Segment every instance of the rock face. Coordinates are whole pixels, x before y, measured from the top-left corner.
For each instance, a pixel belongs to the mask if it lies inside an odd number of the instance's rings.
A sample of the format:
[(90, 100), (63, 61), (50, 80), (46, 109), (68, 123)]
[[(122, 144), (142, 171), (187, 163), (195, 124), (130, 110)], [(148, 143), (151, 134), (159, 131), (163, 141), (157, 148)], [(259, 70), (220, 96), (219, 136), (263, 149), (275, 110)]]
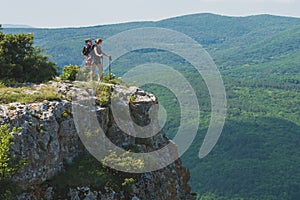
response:
[[(58, 101), (46, 101), (38, 103), (25, 104), (15, 103), (0, 106), (0, 124), (8, 123), (15, 127), (22, 127), (20, 133), (14, 135), (14, 144), (11, 149), (11, 154), (17, 161), (23, 160), (27, 163), (12, 176), (13, 181), (25, 190), (30, 192), (23, 193), (18, 196), (18, 199), (53, 199), (55, 189), (49, 186), (45, 187), (43, 184), (52, 177), (64, 169), (64, 163), (72, 163), (73, 159), (85, 150), (77, 133), (72, 112), (72, 102), (67, 100), (62, 100)], [(196, 199), (190, 193), (192, 188), (188, 185), (189, 177), (189, 171), (183, 167), (179, 158), (177, 161), (162, 169), (153, 172), (149, 172), (141, 174), (134, 184), (132, 188), (130, 199), (160, 200), (169, 199)], [(134, 106), (130, 109), (135, 122), (139, 124), (146, 124), (149, 119), (149, 111), (150, 107), (157, 103), (157, 99), (152, 95), (147, 93), (136, 87), (125, 88), (111, 85), (112, 89), (119, 95), (122, 104), (129, 106), (128, 97), (134, 95)], [(104, 107), (96, 106), (97, 118), (103, 129), (109, 135), (112, 142), (121, 147), (132, 144), (136, 144), (135, 138), (124, 133), (117, 125), (111, 111), (109, 106)], [(91, 191), (90, 187), (79, 186), (76, 188), (66, 188), (65, 190), (70, 199), (129, 199), (122, 194), (122, 191), (114, 191), (108, 188), (103, 191)], [(137, 145), (143, 153), (160, 148), (170, 142), (162, 131), (147, 140), (147, 145), (139, 144)], [(50, 84), (55, 88), (66, 98), (78, 92), (78, 88), (71, 84), (56, 82)]]
[[(66, 101), (56, 102), (49, 102), (37, 103), (26, 105), (15, 103), (8, 106), (1, 106), (1, 117), (3, 122), (8, 123), (15, 127), (22, 127), (22, 131), (18, 134), (14, 135), (15, 143), (12, 147), (12, 156), (17, 158), (17, 160), (24, 160), (27, 164), (13, 176), (13, 181), (18, 183), (21, 187), (25, 189), (39, 185), (62, 169), (64, 160), (71, 160), (79, 154), (79, 140), (71, 116), (65, 116), (70, 112), (71, 106), (70, 102)], [(14, 107), (16, 110), (10, 110), (9, 107)]]

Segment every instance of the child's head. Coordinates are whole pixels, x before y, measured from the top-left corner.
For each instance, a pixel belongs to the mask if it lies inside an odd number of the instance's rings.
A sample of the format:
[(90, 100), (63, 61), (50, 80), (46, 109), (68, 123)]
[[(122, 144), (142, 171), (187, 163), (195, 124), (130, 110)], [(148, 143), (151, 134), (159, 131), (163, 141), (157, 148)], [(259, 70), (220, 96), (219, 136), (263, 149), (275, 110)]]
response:
[(86, 38), (85, 43), (88, 44), (92, 45), (92, 39), (87, 39)]

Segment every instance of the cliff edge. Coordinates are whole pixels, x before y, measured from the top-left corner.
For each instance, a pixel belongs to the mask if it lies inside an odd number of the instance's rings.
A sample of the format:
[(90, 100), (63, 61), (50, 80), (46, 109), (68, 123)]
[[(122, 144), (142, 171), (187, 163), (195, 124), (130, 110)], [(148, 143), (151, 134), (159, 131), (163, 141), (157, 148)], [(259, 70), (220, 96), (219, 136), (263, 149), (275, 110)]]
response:
[[(72, 179), (65, 174), (71, 166), (90, 155), (82, 144), (77, 132), (72, 111), (72, 102), (70, 98), (79, 90), (75, 83), (50, 82), (46, 85), (55, 89), (60, 95), (60, 99), (54, 100), (46, 100), (36, 103), (16, 103), (2, 104), (0, 107), (0, 124), (8, 124), (12, 127), (22, 127), (21, 131), (13, 134), (14, 138), (14, 144), (12, 145), (10, 154), (13, 158), (14, 162), (25, 161), (26, 164), (16, 171), (12, 177), (12, 182), (19, 186), (22, 190), (16, 198), (21, 199), (70, 199), (74, 200), (83, 199), (129, 199), (140, 200), (195, 199), (194, 195), (191, 195), (191, 188), (188, 183), (190, 177), (189, 170), (183, 167), (180, 159), (162, 169), (151, 172), (130, 175), (129, 173), (115, 171), (98, 163), (106, 174), (102, 176), (105, 181), (102, 185), (97, 182), (85, 183), (64, 184), (58, 181), (57, 176), (61, 179)], [(140, 152), (149, 152), (161, 148), (170, 142), (163, 131), (150, 138), (138, 140), (133, 137), (126, 134), (118, 127), (110, 109), (109, 100), (105, 99), (99, 100), (95, 110), (98, 121), (105, 133), (114, 144), (125, 149), (134, 149)], [(156, 97), (136, 87), (132, 87), (126, 88), (122, 86), (108, 84), (104, 87), (108, 88), (108, 93), (112, 91), (119, 97), (124, 106), (131, 106), (131, 114), (137, 124), (146, 124), (149, 119), (149, 111), (150, 107), (158, 103)], [(112, 173), (111, 175), (126, 180), (121, 185), (114, 187), (114, 185), (108, 183), (107, 173)], [(38, 92), (45, 84), (31, 86), (30, 93)], [(75, 172), (74, 176), (79, 176), (79, 172)], [(90, 176), (87, 172), (86, 176)]]

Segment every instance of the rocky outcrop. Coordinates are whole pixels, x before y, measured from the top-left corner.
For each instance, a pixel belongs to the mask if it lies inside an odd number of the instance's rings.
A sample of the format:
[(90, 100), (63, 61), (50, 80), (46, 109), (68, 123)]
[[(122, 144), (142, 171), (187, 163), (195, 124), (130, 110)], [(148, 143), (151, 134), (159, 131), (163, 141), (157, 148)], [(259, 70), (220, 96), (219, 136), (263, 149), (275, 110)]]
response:
[(76, 132), (74, 124), (70, 115), (71, 105), (68, 101), (56, 101), (52, 102), (47, 102), (28, 104), (28, 105), (16, 103), (11, 104), (7, 106), (1, 106), (1, 122), (8, 123), (15, 127), (23, 127), (20, 133), (14, 135), (14, 144), (12, 147), (12, 157), (19, 161), (24, 160), (27, 164), (19, 170), (17, 172), (13, 177), (13, 181), (18, 183), (24, 189), (30, 188), (39, 185), (63, 169), (63, 161), (70, 161), (77, 156), (80, 150), (79, 148), (79, 139)]
[[(64, 169), (64, 163), (72, 163), (72, 160), (85, 151), (83, 146), (77, 133), (72, 112), (72, 102), (68, 98), (80, 90), (72, 84), (57, 82), (52, 82), (51, 85), (59, 91), (66, 100), (52, 101), (45, 101), (37, 103), (26, 104), (14, 103), (0, 106), (0, 124), (8, 123), (14, 127), (23, 127), (19, 133), (14, 134), (14, 144), (11, 149), (11, 156), (17, 161), (24, 161), (27, 163), (13, 175), (11, 180), (27, 191), (19, 195), (17, 199), (53, 199), (56, 191), (52, 186), (43, 184), (49, 179)], [(167, 199), (195, 199), (190, 193), (192, 188), (188, 185), (189, 177), (189, 171), (183, 167), (179, 158), (177, 161), (162, 169), (153, 172), (149, 172), (140, 174), (134, 183), (130, 195), (130, 199), (160, 200)], [(152, 151), (166, 145), (169, 141), (165, 134), (161, 131), (156, 135), (148, 139), (146, 144), (138, 144), (133, 136), (129, 136), (118, 127), (113, 117), (109, 106), (104, 107), (96, 106), (97, 118), (106, 134), (110, 136), (110, 140), (118, 146), (123, 147), (134, 144), (143, 152)], [(129, 97), (134, 96), (134, 106), (131, 106), (131, 111), (134, 121), (139, 124), (146, 124), (149, 119), (149, 108), (158, 102), (153, 95), (149, 94), (138, 88), (134, 87), (126, 88), (113, 85), (109, 85), (118, 95), (125, 106), (129, 106)], [(101, 190), (95, 191), (86, 186), (79, 186), (76, 188), (65, 188), (65, 192), (70, 199), (128, 199), (128, 195), (125, 197), (122, 191), (114, 191), (108, 188)]]

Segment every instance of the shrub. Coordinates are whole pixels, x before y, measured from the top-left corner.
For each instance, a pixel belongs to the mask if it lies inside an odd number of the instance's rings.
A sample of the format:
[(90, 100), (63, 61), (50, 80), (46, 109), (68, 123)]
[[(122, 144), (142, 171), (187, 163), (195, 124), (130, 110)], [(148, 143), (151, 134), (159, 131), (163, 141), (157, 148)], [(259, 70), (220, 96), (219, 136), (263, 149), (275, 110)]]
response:
[(102, 78), (102, 82), (107, 83), (118, 85), (122, 84), (123, 83), (121, 78), (119, 77), (117, 77), (113, 74), (111, 73), (106, 76), (103, 76)]
[(110, 154), (103, 159), (103, 163), (106, 165), (111, 166), (117, 166), (127, 171), (138, 170), (142, 168), (144, 168), (144, 163), (142, 160), (134, 158), (128, 154), (131, 152), (127, 151), (119, 156), (114, 152), (110, 150)]
[[(10, 134), (10, 130), (9, 125), (5, 124), (0, 126), (0, 168), (0, 181), (2, 181), (10, 177), (10, 175), (14, 172), (14, 168), (9, 166), (10, 157), (9, 156), (10, 147), (13, 143), (12, 138), (14, 137)], [(17, 129), (12, 130), (15, 131), (17, 131)]]
[(56, 72), (57, 66), (53, 63), (49, 61), (49, 57), (42, 54), (43, 50), (40, 48), (33, 46), (33, 34), (4, 34), (0, 32), (0, 81), (8, 85), (13, 84), (17, 82), (32, 82), (37, 83), (44, 82), (50, 80), (57, 74)]
[(109, 155), (106, 156), (102, 161), (105, 166), (107, 166), (107, 171), (111, 174), (113, 174), (115, 178), (111, 182), (107, 182), (107, 186), (112, 188), (117, 191), (122, 190), (126, 192), (124, 193), (128, 193), (132, 192), (132, 186), (139, 176), (139, 174), (133, 174), (120, 171), (117, 170), (109, 167), (110, 166), (117, 166), (122, 168), (127, 171), (132, 170), (144, 168), (144, 162), (141, 160), (133, 157), (129, 155), (130, 151), (127, 151), (121, 155), (117, 155), (115, 151), (110, 151)]
[(65, 66), (62, 71), (63, 71), (61, 75), (60, 76), (61, 80), (65, 80), (74, 81), (76, 80), (76, 77), (80, 69), (80, 66), (72, 65), (67, 65), (69, 66)]
[[(65, 188), (76, 187), (80, 185), (89, 185), (92, 190), (100, 190), (105, 191), (107, 187), (112, 189), (117, 192), (121, 190), (125, 192), (125, 195), (130, 193), (131, 188), (136, 179), (137, 178), (133, 177), (138, 175), (132, 175), (125, 173), (116, 171), (106, 167), (100, 162), (90, 154), (82, 153), (78, 157), (74, 159), (72, 163), (65, 163), (66, 170), (65, 170), (53, 177), (49, 180), (49, 184), (57, 189), (59, 194), (65, 194)], [(61, 196), (63, 197), (67, 199), (69, 196)], [(53, 197), (57, 199), (60, 197)]]
[(12, 159), (10, 155), (10, 148), (14, 143), (12, 139), (13, 139), (13, 137), (11, 133), (16, 133), (22, 130), (20, 129), (22, 128), (10, 128), (9, 124), (5, 124), (0, 126), (0, 199), (15, 199), (16, 194), (18, 194), (21, 190), (18, 186), (11, 182), (10, 178), (11, 178), (12, 174), (18, 169), (26, 165), (26, 161), (24, 160), (19, 161), (13, 160)]

